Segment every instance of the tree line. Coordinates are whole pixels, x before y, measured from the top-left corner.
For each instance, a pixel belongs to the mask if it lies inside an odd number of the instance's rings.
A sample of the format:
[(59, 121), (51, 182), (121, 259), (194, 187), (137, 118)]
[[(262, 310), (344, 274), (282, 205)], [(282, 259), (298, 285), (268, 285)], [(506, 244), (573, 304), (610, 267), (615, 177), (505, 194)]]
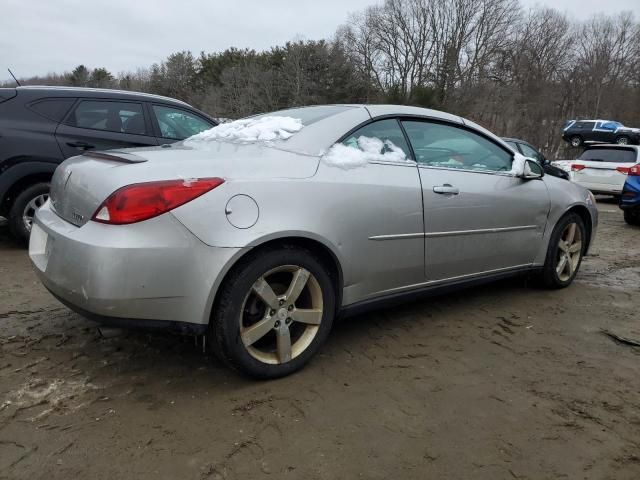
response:
[(104, 68), (89, 69), (82, 64), (70, 72), (20, 80), (24, 84), (66, 85), (133, 90), (161, 94), (186, 101), (216, 117), (234, 118), (294, 106), (330, 103), (395, 103), (440, 109), (467, 117), (501, 135), (523, 138), (541, 147), (550, 155), (566, 155), (560, 134), (566, 119), (597, 118), (618, 120), (626, 125), (640, 127), (640, 25), (630, 12), (595, 16), (585, 21), (575, 21), (553, 8), (524, 9), (517, 0), (387, 0), (382, 4), (351, 14), (345, 24), (339, 26), (332, 40), (298, 40), (264, 51), (230, 48), (222, 52), (194, 54), (186, 51), (171, 54), (164, 61), (136, 71), (114, 75)]

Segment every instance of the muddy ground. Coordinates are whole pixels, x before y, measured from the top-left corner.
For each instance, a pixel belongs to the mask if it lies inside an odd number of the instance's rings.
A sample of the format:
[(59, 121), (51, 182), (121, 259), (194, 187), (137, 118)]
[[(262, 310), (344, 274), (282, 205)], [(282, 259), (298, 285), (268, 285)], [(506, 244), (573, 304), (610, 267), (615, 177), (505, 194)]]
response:
[(244, 479), (267, 478), (316, 479), (461, 479), (640, 479), (640, 348), (618, 343), (601, 332), (603, 328), (628, 337), (640, 338), (640, 229), (627, 226), (614, 202), (600, 202), (601, 224), (592, 256), (586, 259), (576, 282), (568, 289), (550, 292), (527, 287), (524, 281), (513, 280), (354, 318), (338, 324), (322, 354), (300, 373), (278, 381), (255, 382), (228, 371), (194, 345), (193, 339), (160, 334), (126, 333), (102, 336), (96, 326), (63, 307), (44, 290), (33, 275), (25, 250), (12, 243), (0, 228), (0, 478), (21, 479), (123, 478), (160, 479)]

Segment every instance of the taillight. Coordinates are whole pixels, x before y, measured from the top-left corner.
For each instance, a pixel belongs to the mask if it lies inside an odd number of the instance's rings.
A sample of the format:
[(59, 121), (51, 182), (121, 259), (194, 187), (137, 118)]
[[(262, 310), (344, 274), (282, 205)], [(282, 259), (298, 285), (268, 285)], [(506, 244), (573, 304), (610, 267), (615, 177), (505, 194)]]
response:
[(617, 167), (616, 170), (621, 173), (625, 175), (628, 175), (630, 171), (630, 167)]
[(586, 168), (586, 166), (585, 165), (577, 164), (572, 164), (571, 166), (571, 170), (574, 171), (580, 171)]
[(640, 164), (637, 164), (629, 168), (628, 173), (629, 176), (640, 176)]
[(224, 180), (220, 178), (205, 178), (203, 179), (195, 179), (158, 181), (128, 185), (113, 192), (98, 208), (91, 219), (97, 222), (111, 224), (129, 224), (142, 221), (160, 215), (186, 203), (198, 197), (222, 184)]

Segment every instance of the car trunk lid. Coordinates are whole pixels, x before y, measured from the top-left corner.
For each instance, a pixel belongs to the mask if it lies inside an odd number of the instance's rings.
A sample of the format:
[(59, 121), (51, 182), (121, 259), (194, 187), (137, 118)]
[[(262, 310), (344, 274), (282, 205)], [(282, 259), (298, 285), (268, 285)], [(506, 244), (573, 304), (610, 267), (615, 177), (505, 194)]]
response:
[(105, 199), (116, 190), (124, 186), (139, 183), (164, 180), (220, 177), (226, 180), (248, 178), (305, 178), (315, 175), (320, 157), (285, 151), (263, 145), (243, 145), (215, 142), (208, 149), (196, 149), (177, 144), (167, 146), (103, 152), (92, 152), (66, 160), (57, 169), (52, 179), (50, 197), (53, 210), (61, 217), (76, 226), (81, 226), (88, 222)]

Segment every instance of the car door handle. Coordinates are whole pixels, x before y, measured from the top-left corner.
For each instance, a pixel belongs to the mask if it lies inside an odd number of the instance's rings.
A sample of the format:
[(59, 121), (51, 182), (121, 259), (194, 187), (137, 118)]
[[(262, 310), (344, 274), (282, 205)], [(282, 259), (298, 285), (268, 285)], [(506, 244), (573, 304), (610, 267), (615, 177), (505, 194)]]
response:
[(441, 186), (434, 186), (433, 188), (433, 192), (439, 194), (446, 194), (455, 195), (459, 194), (459, 189), (449, 184), (445, 184)]
[(85, 142), (67, 142), (67, 145), (71, 147), (84, 149), (85, 150), (95, 148), (95, 146), (87, 143)]

